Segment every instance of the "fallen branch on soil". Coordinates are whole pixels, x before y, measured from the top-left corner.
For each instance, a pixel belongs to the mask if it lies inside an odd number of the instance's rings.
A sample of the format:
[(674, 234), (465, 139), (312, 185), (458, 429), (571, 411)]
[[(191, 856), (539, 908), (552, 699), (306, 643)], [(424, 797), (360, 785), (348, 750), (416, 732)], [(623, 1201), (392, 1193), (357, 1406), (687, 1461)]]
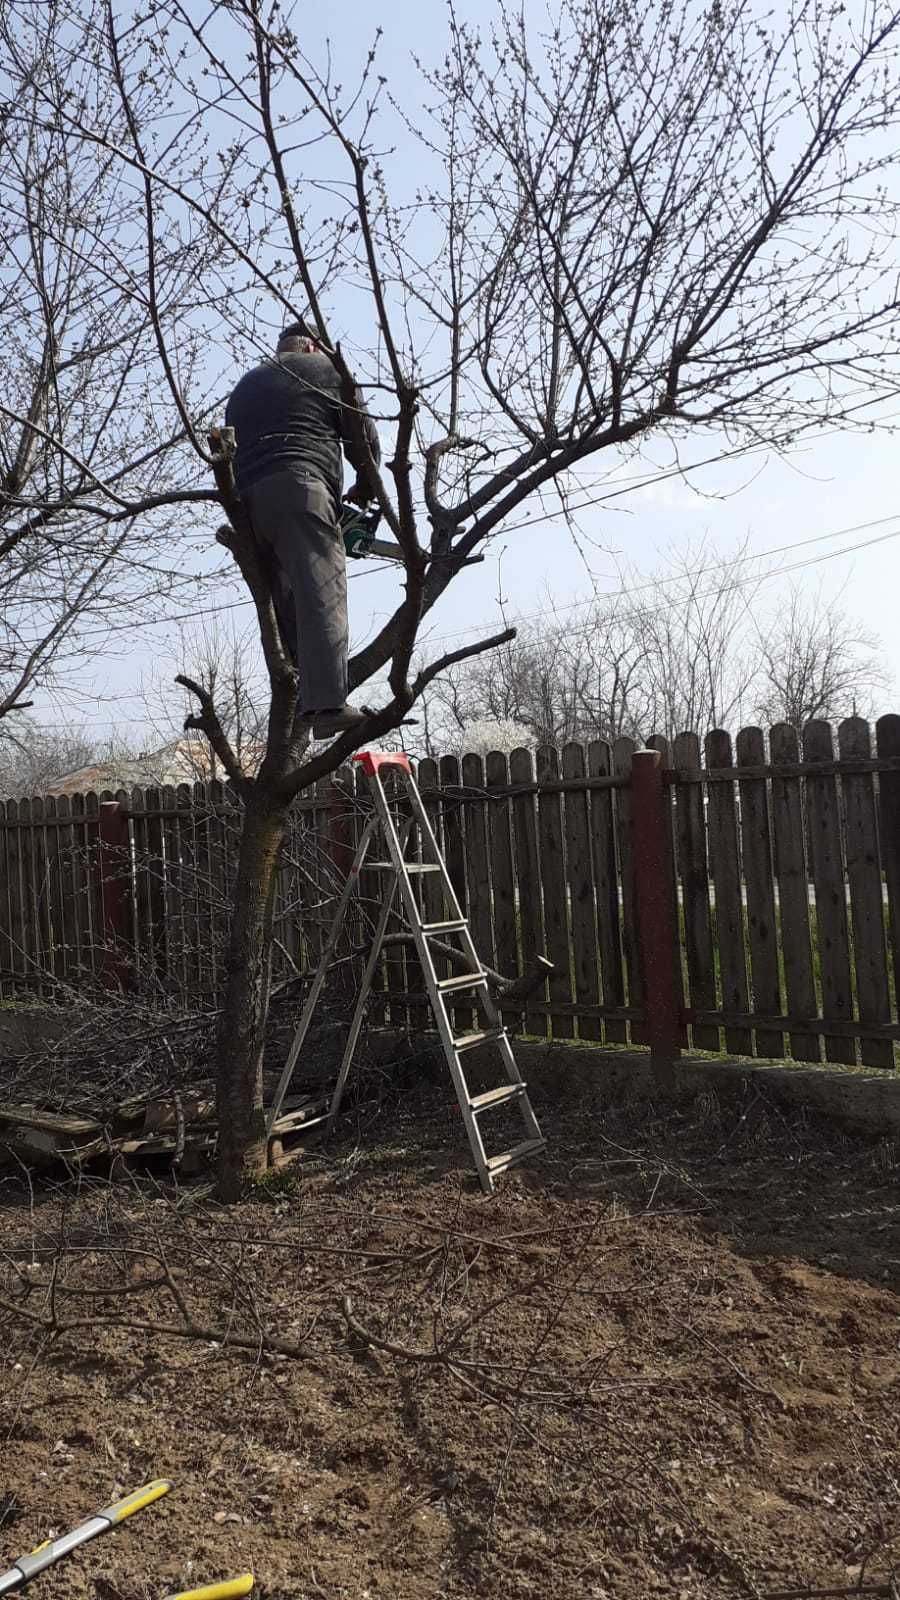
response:
[[(696, 1338), (708, 1349), (731, 1369), (742, 1384), (761, 1396), (775, 1402), (781, 1410), (786, 1410), (787, 1406), (782, 1396), (771, 1387), (759, 1384), (753, 1379), (707, 1335), (693, 1324), (675, 1319), (679, 1327), (686, 1333)], [(846, 1591), (832, 1591), (840, 1594)]]
[[(193, 1323), (167, 1324), (152, 1320), (102, 1316), (61, 1320), (54, 1314), (43, 1316), (0, 1295), (0, 1311), (21, 1319), (40, 1329), (51, 1341), (79, 1331), (90, 1331), (100, 1326), (127, 1331), (145, 1332), (161, 1338), (169, 1337), (286, 1356), (297, 1360), (306, 1354), (306, 1344), (319, 1320), (318, 1316), (313, 1319), (298, 1343), (274, 1337), (261, 1330), (253, 1335), (243, 1335), (227, 1329), (203, 1327)], [(110, 1296), (120, 1291), (107, 1289), (102, 1292)]]
[(881, 1600), (898, 1600), (900, 1590), (894, 1580), (884, 1584), (860, 1587), (856, 1585), (837, 1588), (806, 1588), (778, 1591), (766, 1591), (761, 1596), (761, 1600), (837, 1600), (849, 1596), (868, 1596), (873, 1600), (877, 1597)]

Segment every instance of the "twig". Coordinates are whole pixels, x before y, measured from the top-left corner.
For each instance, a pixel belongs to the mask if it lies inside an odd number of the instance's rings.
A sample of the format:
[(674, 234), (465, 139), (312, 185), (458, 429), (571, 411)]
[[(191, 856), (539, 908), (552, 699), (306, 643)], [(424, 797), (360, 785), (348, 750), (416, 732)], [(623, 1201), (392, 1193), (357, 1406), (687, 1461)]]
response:
[(448, 653), (432, 662), (417, 675), (412, 687), (413, 697), (417, 698), (432, 680), (439, 674), (451, 666), (492, 649), (513, 641), (517, 635), (516, 628), (508, 628), (502, 632), (455, 651)]
[(896, 1600), (897, 1590), (893, 1582), (860, 1588), (855, 1585), (847, 1587), (829, 1588), (805, 1588), (779, 1591), (766, 1591), (761, 1593), (760, 1600), (831, 1600), (831, 1597), (840, 1597), (860, 1595), (874, 1597), (883, 1597), (883, 1600)]
[(184, 674), (177, 674), (174, 681), (184, 687), (198, 699), (201, 709), (199, 714), (188, 715), (184, 722), (184, 730), (196, 730), (204, 733), (232, 783), (239, 792), (247, 794), (252, 784), (245, 774), (223, 730), (211, 696), (204, 687)]
[[(103, 1316), (60, 1322), (44, 1317), (0, 1296), (0, 1310), (40, 1328), (53, 1339), (81, 1331), (89, 1331), (99, 1326), (122, 1330), (148, 1333), (160, 1338), (169, 1337), (284, 1355), (297, 1360), (305, 1354), (306, 1343), (320, 1319), (317, 1315), (311, 1322), (298, 1343), (274, 1337), (264, 1332), (251, 1336), (217, 1328), (208, 1328), (193, 1323), (177, 1325), (148, 1320)], [(118, 1292), (111, 1287), (107, 1292), (111, 1295)]]

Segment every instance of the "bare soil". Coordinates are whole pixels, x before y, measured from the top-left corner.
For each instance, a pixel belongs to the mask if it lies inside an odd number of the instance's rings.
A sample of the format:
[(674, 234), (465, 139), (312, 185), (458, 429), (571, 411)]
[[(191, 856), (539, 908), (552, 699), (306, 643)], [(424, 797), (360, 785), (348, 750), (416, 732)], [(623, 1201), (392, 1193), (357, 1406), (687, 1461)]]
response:
[[(477, 1190), (461, 1128), (441, 1085), (404, 1109), (391, 1101), (229, 1212), (214, 1205), (206, 1185), (145, 1174), (125, 1184), (12, 1172), (0, 1181), (0, 1549), (9, 1559), (154, 1475), (174, 1480), (169, 1497), (32, 1584), (34, 1600), (155, 1596), (253, 1568), (264, 1600), (459, 1597), (711, 1597), (878, 1582), (900, 1565), (900, 1222), (896, 1149), (845, 1137), (827, 1125), (786, 1120), (757, 1095), (738, 1117), (706, 1097), (689, 1110), (540, 1106), (550, 1151), (509, 1175), (490, 1201)], [(268, 1338), (292, 1342), (295, 1354), (272, 1353)]]

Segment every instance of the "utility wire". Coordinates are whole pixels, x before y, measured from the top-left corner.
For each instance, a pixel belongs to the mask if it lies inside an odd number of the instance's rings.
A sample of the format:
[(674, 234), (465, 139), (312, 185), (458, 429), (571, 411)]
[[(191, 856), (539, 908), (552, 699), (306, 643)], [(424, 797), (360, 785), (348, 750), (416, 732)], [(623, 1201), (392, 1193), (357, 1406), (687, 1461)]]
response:
[[(761, 574), (752, 573), (743, 578), (721, 584), (702, 592), (697, 599), (720, 593), (729, 593), (754, 584), (759, 584), (786, 573), (808, 567), (895, 539), (900, 535), (900, 525), (889, 533), (794, 563), (774, 567)], [(560, 611), (588, 604), (592, 605), (643, 589), (681, 581), (691, 576), (699, 576), (716, 568), (707, 566), (685, 573), (605, 594), (586, 602), (574, 602), (570, 608), (560, 606)], [(739, 558), (738, 562), (759, 559), (765, 555), (786, 552), (855, 530), (848, 528), (831, 533)], [(429, 637), (421, 641), (430, 645), (453, 640), (467, 633), (478, 632), (491, 625), (491, 618), (472, 627), (458, 630), (451, 634)], [(108, 704), (145, 699), (144, 692), (135, 692), (97, 698)], [(652, 613), (653, 607), (625, 611), (619, 614), (619, 620), (636, 619)], [(116, 725), (114, 719), (81, 719), (84, 725)], [(896, 512), (894, 518), (888, 517), (857, 525), (857, 529), (880, 525), (895, 518)], [(515, 618), (516, 623), (548, 615), (545, 610)], [(65, 728), (71, 724), (42, 722), (44, 728)], [(572, 636), (578, 629), (561, 630), (563, 636)]]

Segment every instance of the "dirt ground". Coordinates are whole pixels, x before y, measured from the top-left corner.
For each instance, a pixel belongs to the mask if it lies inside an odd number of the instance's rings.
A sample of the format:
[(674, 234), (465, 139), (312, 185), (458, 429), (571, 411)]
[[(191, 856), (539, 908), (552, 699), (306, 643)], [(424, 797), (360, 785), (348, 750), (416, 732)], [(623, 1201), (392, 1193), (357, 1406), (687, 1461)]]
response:
[(0, 1180), (0, 1552), (10, 1558), (155, 1475), (174, 1480), (170, 1496), (33, 1584), (34, 1600), (155, 1596), (253, 1568), (264, 1600), (466, 1597), (708, 1597), (875, 1583), (900, 1566), (900, 1157), (895, 1147), (847, 1138), (825, 1125), (787, 1120), (757, 1096), (740, 1117), (706, 1097), (687, 1110), (540, 1106), (550, 1149), (483, 1199), (471, 1173), (461, 1126), (440, 1086), (405, 1109), (391, 1101), (230, 1212), (215, 1206), (203, 1182), (178, 1186), (162, 1173), (116, 1184), (10, 1172)]

